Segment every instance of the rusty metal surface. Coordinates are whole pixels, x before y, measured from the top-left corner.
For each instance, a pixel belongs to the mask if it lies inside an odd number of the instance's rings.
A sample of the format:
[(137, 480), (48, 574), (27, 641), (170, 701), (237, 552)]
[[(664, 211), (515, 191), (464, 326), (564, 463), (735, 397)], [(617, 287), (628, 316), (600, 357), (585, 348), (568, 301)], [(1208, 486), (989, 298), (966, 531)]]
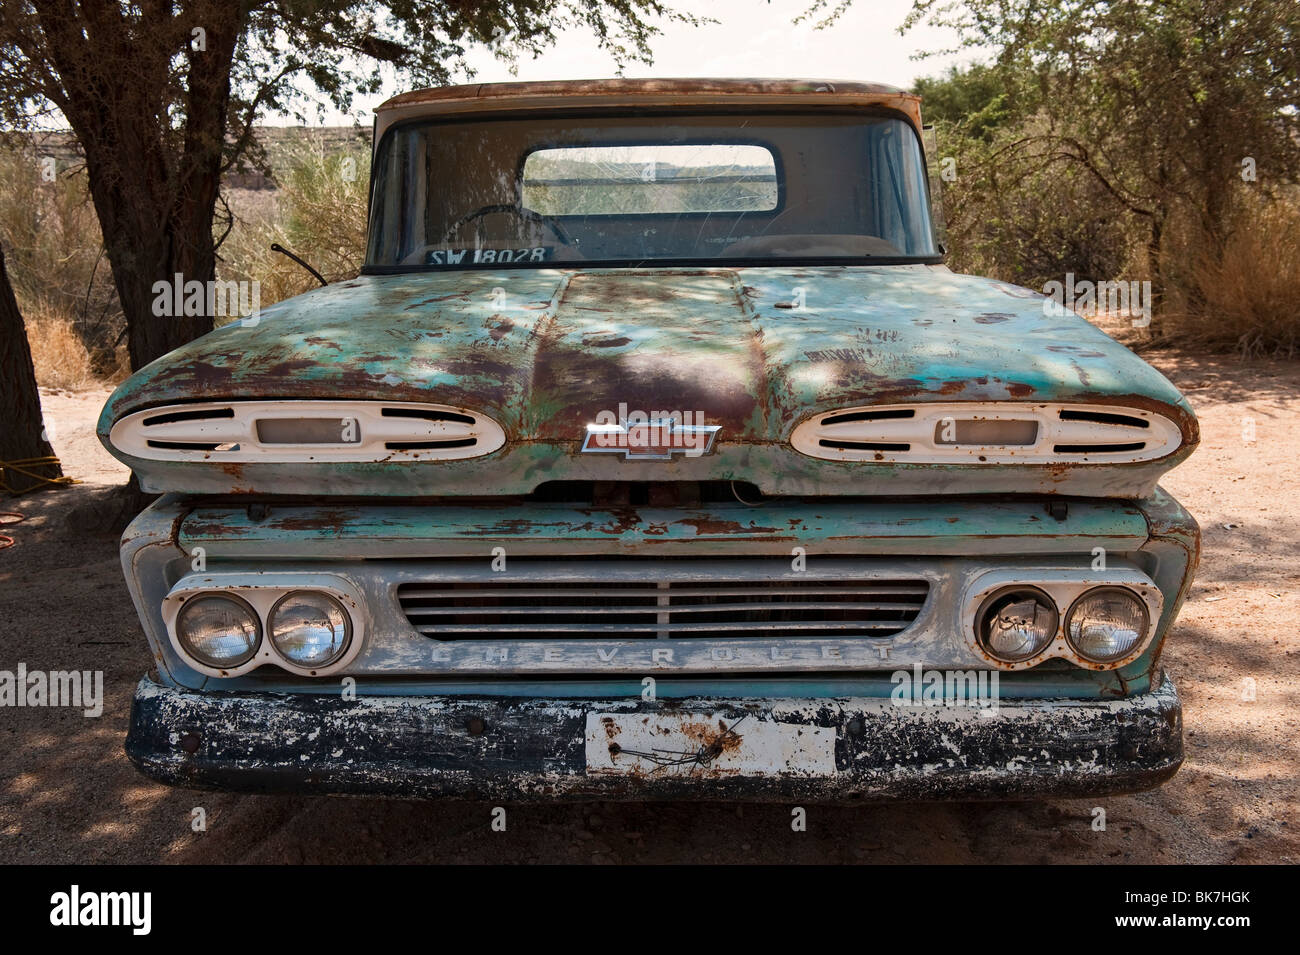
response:
[(468, 84), (410, 91), (391, 98), (377, 107), (379, 131), (398, 119), (458, 112), (485, 112), (503, 110), (645, 106), (699, 106), (790, 105), (879, 106), (903, 112), (919, 129), (921, 97), (885, 84), (815, 79), (612, 78), (593, 80)]
[(211, 557), (346, 559), (350, 558), (479, 557), (502, 545), (514, 556), (625, 554), (710, 557), (766, 554), (787, 557), (796, 544), (811, 554), (924, 554), (928, 556), (1086, 553), (1098, 545), (1117, 553), (1140, 548), (1148, 538), (1142, 510), (1128, 502), (1074, 501), (1065, 520), (1051, 519), (1041, 500), (974, 500), (955, 497), (937, 508), (933, 502), (864, 500), (806, 502), (779, 500), (757, 507), (721, 504), (697, 508), (632, 507), (608, 509), (539, 504), (498, 505), (274, 505), (263, 520), (250, 517), (247, 508), (216, 505), (195, 507), (179, 526), (178, 543), (187, 550), (201, 545)]
[[(540, 559), (551, 559), (547, 573), (585, 574), (582, 566), (600, 566), (604, 576), (632, 572), (639, 580), (665, 571), (704, 581), (739, 559), (771, 576), (791, 572), (791, 542), (778, 531), (765, 540), (740, 525), (709, 530), (683, 526), (674, 540), (647, 547), (637, 528), (647, 511), (610, 512), (628, 534), (601, 531), (597, 522), (575, 533), (546, 519), (549, 508), (536, 507), (520, 513), (537, 525), (512, 524), (510, 538), (475, 538), (483, 512), (479, 508), (402, 506), (286, 507), (276, 504), (251, 517), (246, 509), (195, 506), (177, 495), (151, 506), (127, 529), (123, 564), (162, 680), (198, 687), (205, 681), (173, 649), (159, 610), (171, 585), (195, 576), (194, 555), (202, 552), (207, 567), (197, 577), (280, 572), (343, 574), (363, 592), (370, 644), (351, 669), (359, 677), (412, 679), (452, 673), (512, 685), (504, 676), (541, 658), (548, 673), (587, 673), (598, 692), (609, 692), (629, 666), (661, 673), (718, 671), (720, 663), (700, 658), (700, 648), (681, 647), (671, 660), (652, 661), (647, 646), (613, 653), (617, 635), (561, 648), (555, 640), (512, 649), (505, 664), (498, 649), (467, 643), (433, 660), (434, 642), (415, 634), (399, 608), (395, 590), (402, 581), (422, 581), (450, 572), (457, 578), (503, 579), (491, 569), (493, 547), (505, 547), (510, 557), (506, 569), (521, 580)], [(1089, 567), (1101, 546), (1111, 568), (1140, 567), (1161, 590), (1165, 608), (1150, 645), (1139, 659), (1117, 671), (1033, 668), (1022, 675), (1044, 695), (1121, 696), (1147, 686), (1173, 618), (1172, 604), (1186, 591), (1189, 553), (1174, 539), (1195, 533), (1195, 525), (1163, 493), (1152, 505), (1167, 536), (1147, 539), (1145, 503), (1071, 501), (1064, 521), (1049, 518), (1041, 503), (952, 499), (941, 510), (924, 501), (841, 502), (816, 511), (824, 522), (805, 546), (805, 574), (817, 574), (850, 560), (873, 576), (926, 578), (934, 587), (928, 608), (905, 637), (889, 640), (890, 655), (861, 660), (856, 649), (823, 659), (825, 640), (777, 640), (778, 657), (767, 658), (768, 645), (755, 633), (743, 664), (747, 672), (828, 671), (859, 659), (866, 675), (918, 660), (934, 666), (983, 667), (983, 660), (971, 658), (961, 631), (963, 583), (991, 569)], [(267, 669), (249, 687), (311, 693), (318, 683)], [(834, 694), (841, 685), (829, 677), (802, 692)], [(419, 692), (449, 693), (455, 686), (444, 683)], [(956, 549), (942, 536), (949, 529), (961, 539)], [(555, 659), (545, 660), (546, 650), (559, 648)], [(558, 507), (550, 517), (572, 513)]]
[[(234, 322), (133, 374), (111, 397), (100, 420), (101, 440), (122, 414), (159, 405), (204, 399), (329, 398), (434, 402), (479, 410), (505, 427), (507, 447), (479, 459), (417, 463), (208, 464), (142, 461), (117, 452), (149, 489), (193, 492), (446, 495), (527, 493), (544, 480), (745, 480), (769, 493), (894, 495), (1019, 492), (1134, 497), (1150, 495), (1160, 474), (1190, 454), (1199, 436), (1190, 406), (1159, 373), (1077, 315), (1044, 315), (1042, 296), (1013, 286), (926, 266), (833, 267), (692, 270), (474, 271), (368, 276), (315, 291), (267, 308), (254, 328)], [(1080, 402), (1143, 408), (1168, 416), (1182, 430), (1185, 447), (1164, 459), (1132, 464), (981, 466), (973, 463), (907, 466), (817, 460), (788, 447), (791, 429), (816, 412), (860, 405), (928, 401)], [(713, 454), (657, 462), (626, 461), (617, 455), (578, 455), (586, 424), (622, 405), (646, 411), (696, 411), (721, 428)], [(806, 291), (806, 309), (785, 308), (798, 287)]]
[(916, 95), (886, 84), (820, 79), (718, 78), (607, 78), (583, 80), (533, 81), (460, 84), (409, 91), (392, 97), (376, 107), (377, 111), (417, 103), (439, 103), (462, 100), (476, 101), (544, 96), (566, 99), (581, 97), (615, 98), (636, 95), (658, 95), (672, 97), (716, 93), (737, 95), (793, 95), (804, 98), (811, 94), (832, 94), (868, 97), (888, 95), (919, 99)]
[(1164, 608), (1157, 624), (1157, 635), (1152, 645), (1140, 660), (1122, 669), (1117, 675), (1127, 683), (1145, 683), (1157, 677), (1161, 652), (1184, 601), (1192, 587), (1201, 552), (1201, 531), (1196, 519), (1161, 487), (1155, 493), (1143, 502), (1143, 512), (1149, 528), (1150, 539), (1143, 549), (1149, 562), (1151, 576), (1164, 596)]
[[(1019, 700), (982, 713), (967, 707), (897, 706), (887, 700), (847, 698), (692, 699), (647, 703), (634, 699), (475, 698), (471, 696), (360, 698), (352, 702), (329, 696), (181, 692), (145, 680), (137, 687), (126, 751), (139, 770), (162, 782), (194, 788), (214, 787), (259, 792), (306, 791), (420, 797), (653, 799), (658, 798), (850, 801), (1034, 798), (1137, 791), (1157, 785), (1173, 775), (1182, 761), (1181, 706), (1171, 681), (1165, 679), (1157, 690), (1114, 701)], [(619, 754), (656, 738), (679, 757), (668, 761)], [(639, 720), (651, 730), (638, 734), (629, 729)]]

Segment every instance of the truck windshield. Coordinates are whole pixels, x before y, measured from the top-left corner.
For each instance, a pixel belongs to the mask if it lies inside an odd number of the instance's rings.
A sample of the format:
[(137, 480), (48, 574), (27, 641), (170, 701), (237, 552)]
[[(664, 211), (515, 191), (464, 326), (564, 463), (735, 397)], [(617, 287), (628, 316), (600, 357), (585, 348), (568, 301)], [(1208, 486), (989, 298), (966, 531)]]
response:
[(366, 267), (377, 270), (544, 267), (574, 263), (609, 265), (666, 262), (841, 262), (929, 260), (937, 255), (930, 219), (921, 148), (910, 124), (892, 115), (818, 112), (793, 114), (562, 116), (403, 123), (390, 128), (377, 148)]

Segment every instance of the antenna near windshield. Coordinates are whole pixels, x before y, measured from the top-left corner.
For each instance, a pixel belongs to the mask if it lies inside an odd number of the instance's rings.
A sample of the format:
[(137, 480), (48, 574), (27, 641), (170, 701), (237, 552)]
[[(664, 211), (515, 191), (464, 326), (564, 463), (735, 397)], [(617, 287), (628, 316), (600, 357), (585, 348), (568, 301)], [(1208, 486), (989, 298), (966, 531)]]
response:
[(270, 250), (283, 254), (294, 261), (308, 271), (320, 282), (321, 286), (325, 286), (328, 284), (321, 274), (304, 260), (292, 252), (277, 243), (271, 243)]

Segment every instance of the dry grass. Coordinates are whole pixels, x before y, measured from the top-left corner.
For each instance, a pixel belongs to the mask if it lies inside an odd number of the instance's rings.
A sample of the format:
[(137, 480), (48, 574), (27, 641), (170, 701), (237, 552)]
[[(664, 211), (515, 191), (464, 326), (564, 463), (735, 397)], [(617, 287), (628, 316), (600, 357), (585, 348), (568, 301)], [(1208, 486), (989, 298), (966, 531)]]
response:
[(1237, 351), (1244, 357), (1276, 356), (1292, 357), (1300, 352), (1300, 314), (1295, 306), (1300, 299), (1300, 201), (1250, 202), (1237, 225), (1220, 254), (1206, 250), (1205, 244), (1190, 257), (1194, 267), (1185, 288), (1177, 288), (1162, 319), (1162, 337), (1178, 344)]
[(72, 319), (46, 303), (40, 302), (24, 309), (24, 319), (38, 384), (45, 388), (75, 391), (98, 387), (101, 383), (99, 377), (94, 373), (92, 356), (75, 330)]
[(269, 248), (274, 241), (298, 254), (333, 283), (357, 276), (364, 257), (369, 161), (368, 147), (359, 141), (340, 145), (328, 141), (317, 131), (308, 131), (298, 140), (281, 144), (270, 156), (279, 188), (269, 199), (266, 192), (234, 191), (229, 198), (236, 225), (220, 251), (219, 278), (259, 281), (262, 307), (318, 287), (317, 281), (299, 265)]
[[(58, 149), (49, 142), (0, 135), (0, 242), (4, 246), (7, 268), (27, 329), (39, 383), (44, 387), (78, 390), (115, 382), (128, 374), (119, 343), (125, 326), (108, 263), (102, 252), (102, 234), (89, 195), (85, 170), (66, 149)], [(53, 179), (44, 176), (46, 159), (58, 158)]]

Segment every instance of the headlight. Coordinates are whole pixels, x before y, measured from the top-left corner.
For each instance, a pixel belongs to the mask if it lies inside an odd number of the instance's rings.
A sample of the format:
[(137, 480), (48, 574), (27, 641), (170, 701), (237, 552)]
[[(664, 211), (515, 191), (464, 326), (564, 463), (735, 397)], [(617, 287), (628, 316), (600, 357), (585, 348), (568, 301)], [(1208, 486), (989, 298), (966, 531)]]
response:
[(308, 591), (294, 591), (281, 598), (271, 611), (269, 625), (273, 645), (286, 660), (301, 667), (324, 667), (338, 660), (346, 652), (351, 634), (351, 621), (343, 606), (332, 597), (324, 593)]
[(1108, 663), (1125, 658), (1145, 636), (1149, 621), (1147, 609), (1142, 601), (1130, 591), (1116, 587), (1100, 587), (1084, 593), (1074, 604), (1067, 616), (1067, 639), (1071, 646), (1081, 657), (1096, 663)]
[(237, 667), (253, 657), (260, 643), (261, 629), (259, 618), (250, 605), (241, 598), (230, 595), (207, 594), (194, 597), (184, 603), (176, 622), (176, 632), (185, 649), (198, 661), (213, 668), (226, 669)]
[(1049, 645), (1055, 637), (1059, 620), (1058, 612), (1052, 599), (1040, 589), (1026, 587), (1014, 587), (997, 591), (984, 601), (977, 618), (978, 638), (985, 651), (998, 660), (1011, 663), (1031, 659)]

